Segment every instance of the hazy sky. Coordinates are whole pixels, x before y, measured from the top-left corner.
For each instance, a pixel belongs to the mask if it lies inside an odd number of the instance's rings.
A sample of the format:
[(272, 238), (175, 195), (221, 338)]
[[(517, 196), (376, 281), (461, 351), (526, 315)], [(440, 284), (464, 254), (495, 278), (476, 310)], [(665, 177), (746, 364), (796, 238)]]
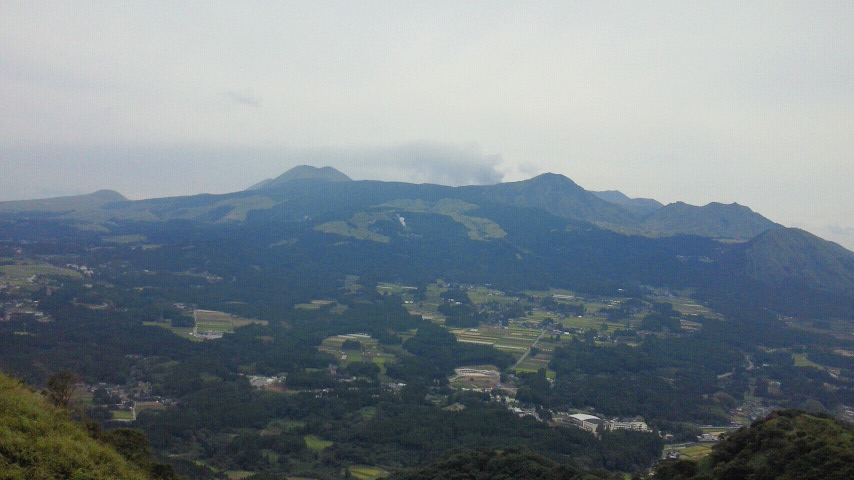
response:
[(0, 1), (0, 200), (84, 193), (111, 187), (131, 198), (236, 191), (300, 164), (332, 165), (354, 178), (462, 184), (519, 180), (548, 171), (564, 174), (589, 190), (618, 189), (629, 195), (700, 204), (712, 201), (743, 203), (779, 223), (801, 227), (854, 249), (854, 2), (713, 1), (707, 2), (350, 2), (43, 2)]

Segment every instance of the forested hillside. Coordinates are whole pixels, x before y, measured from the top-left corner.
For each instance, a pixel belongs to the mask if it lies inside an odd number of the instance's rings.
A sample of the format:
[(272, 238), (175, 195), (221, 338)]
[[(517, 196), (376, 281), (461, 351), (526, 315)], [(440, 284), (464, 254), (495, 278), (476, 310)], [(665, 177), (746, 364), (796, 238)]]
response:
[(684, 460), (666, 462), (657, 467), (653, 478), (665, 480), (722, 479), (743, 478), (793, 480), (840, 480), (854, 478), (854, 427), (824, 415), (791, 410), (774, 413), (750, 426), (733, 433), (713, 448), (712, 454), (699, 462)]

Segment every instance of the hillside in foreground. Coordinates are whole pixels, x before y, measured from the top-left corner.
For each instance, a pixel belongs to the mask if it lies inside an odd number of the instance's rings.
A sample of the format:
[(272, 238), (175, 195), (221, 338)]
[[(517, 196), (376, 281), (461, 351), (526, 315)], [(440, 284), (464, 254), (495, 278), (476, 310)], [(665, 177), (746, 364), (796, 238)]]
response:
[(750, 479), (854, 479), (854, 427), (823, 414), (812, 414), (794, 410), (787, 410), (773, 413), (763, 420), (757, 420), (748, 428), (736, 431), (714, 447), (711, 455), (698, 462), (683, 460), (662, 463), (657, 469), (653, 478), (667, 480), (752, 478)]
[(69, 420), (65, 413), (54, 408), (41, 396), (12, 379), (0, 373), (0, 479), (60, 479), (65, 478), (82, 479), (148, 479), (148, 475), (128, 461), (113, 449), (91, 438), (83, 427)]

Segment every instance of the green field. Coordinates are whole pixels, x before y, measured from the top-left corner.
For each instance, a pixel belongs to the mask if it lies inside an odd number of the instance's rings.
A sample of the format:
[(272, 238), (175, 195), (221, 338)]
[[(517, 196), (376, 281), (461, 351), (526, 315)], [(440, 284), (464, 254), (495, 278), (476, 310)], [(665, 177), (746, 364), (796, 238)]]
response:
[[(683, 447), (675, 448), (681, 454), (679, 455), (687, 457), (690, 459), (695, 460), (705, 457), (711, 453), (713, 444), (708, 444), (690, 443)], [(665, 451), (669, 448), (665, 447)]]
[(306, 443), (306, 447), (314, 451), (321, 451), (333, 445), (334, 442), (326, 440), (321, 439), (315, 435), (306, 435), (304, 438)]
[(60, 277), (64, 278), (82, 279), (84, 275), (74, 270), (58, 267), (45, 263), (36, 263), (5, 258), (0, 258), (0, 280), (16, 287), (28, 287), (32, 285), (29, 280), (34, 276)]
[[(396, 356), (385, 348), (376, 340), (368, 336), (359, 334), (351, 334), (347, 335), (339, 335), (327, 338), (322, 342), (318, 349), (333, 356), (341, 366), (345, 366), (353, 362), (371, 362), (379, 366), (381, 374), (385, 375), (385, 363), (396, 359)], [(343, 343), (347, 340), (357, 340), (361, 345), (361, 350), (342, 350)]]
[(197, 331), (202, 332), (233, 332), (235, 328), (255, 323), (259, 324), (266, 325), (268, 321), (239, 317), (225, 312), (196, 309), (194, 313)]
[(360, 465), (349, 466), (348, 469), (352, 477), (361, 480), (374, 480), (388, 477), (390, 473), (382, 469), (375, 467)]
[(109, 243), (124, 244), (128, 244), (145, 242), (147, 240), (145, 236), (138, 234), (130, 234), (128, 235), (123, 235), (103, 237), (102, 240)]
[(122, 410), (111, 410), (110, 412), (113, 420), (128, 420), (126, 421), (134, 420), (134, 415), (132, 411)]

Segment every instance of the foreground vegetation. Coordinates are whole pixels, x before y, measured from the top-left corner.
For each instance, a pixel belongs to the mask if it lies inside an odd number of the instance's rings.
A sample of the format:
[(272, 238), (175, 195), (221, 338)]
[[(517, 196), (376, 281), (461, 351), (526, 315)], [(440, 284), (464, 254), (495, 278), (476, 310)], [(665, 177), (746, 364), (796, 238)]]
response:
[(52, 405), (40, 395), (18, 382), (0, 373), (0, 479), (36, 479), (65, 478), (98, 480), (107, 478), (140, 479), (152, 478), (151, 474), (126, 459), (113, 448), (90, 437), (84, 427), (68, 419), (67, 412)]
[(712, 454), (697, 462), (688, 460), (666, 461), (656, 468), (654, 478), (668, 480), (753, 478), (758, 479), (813, 479), (840, 480), (854, 478), (854, 427), (824, 415), (788, 410), (775, 413), (727, 436), (725, 440), (713, 447)]

